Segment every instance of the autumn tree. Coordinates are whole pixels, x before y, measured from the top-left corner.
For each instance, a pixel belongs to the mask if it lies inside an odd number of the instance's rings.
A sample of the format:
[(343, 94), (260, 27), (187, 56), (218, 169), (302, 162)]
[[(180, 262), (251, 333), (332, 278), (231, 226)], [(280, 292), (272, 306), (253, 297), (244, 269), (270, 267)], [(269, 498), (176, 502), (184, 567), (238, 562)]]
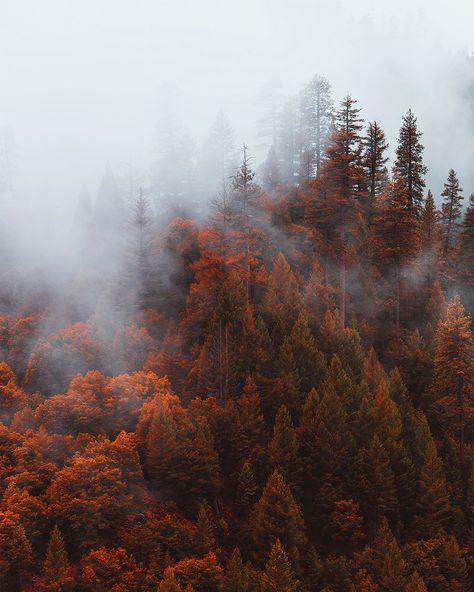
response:
[(306, 216), (309, 221), (314, 221), (316, 227), (326, 226), (328, 230), (328, 237), (331, 242), (331, 250), (337, 262), (339, 271), (339, 310), (341, 327), (345, 327), (346, 289), (346, 277), (347, 267), (350, 261), (357, 223), (357, 214), (360, 208), (360, 199), (364, 193), (363, 188), (364, 177), (361, 156), (361, 144), (360, 131), (362, 127), (359, 108), (355, 107), (356, 101), (348, 95), (341, 102), (335, 117), (336, 130), (331, 134), (321, 179), (321, 189), (315, 199), (310, 205)]
[(16, 592), (20, 590), (23, 577), (31, 566), (32, 560), (32, 549), (18, 516), (8, 511), (6, 512), (0, 512), (0, 582), (2, 582), (6, 589)]
[(439, 213), (436, 207), (432, 192), (429, 190), (423, 204), (423, 208), (421, 212), (420, 225), (420, 245), (426, 262), (425, 267), (428, 286), (431, 287), (435, 277), (437, 260), (436, 256), (440, 237), (439, 226)]
[(472, 379), (474, 359), (474, 340), (471, 328), (471, 316), (466, 313), (459, 297), (455, 296), (447, 308), (446, 317), (439, 323), (436, 334), (436, 349), (434, 357), (434, 375), (431, 390), (434, 401), (432, 407), (432, 411), (439, 425), (445, 429), (458, 440), (460, 457), (462, 463), (464, 456), (465, 440), (472, 437), (472, 425), (474, 418), (474, 403)]
[(260, 563), (264, 564), (264, 558), (278, 539), (282, 541), (295, 564), (301, 560), (301, 555), (305, 541), (304, 523), (301, 511), (294, 498), (289, 487), (279, 472), (275, 470), (268, 480), (260, 498), (255, 506), (250, 520), (255, 559)]
[(388, 188), (378, 205), (373, 227), (373, 236), (372, 241), (376, 264), (393, 274), (393, 299), (395, 303), (395, 320), (396, 338), (398, 344), (400, 337), (400, 311), (402, 276), (404, 266), (408, 264), (417, 252), (419, 242), (418, 223), (415, 215), (415, 211), (404, 183), (398, 180)]
[(443, 256), (447, 257), (449, 251), (455, 243), (456, 233), (461, 212), (461, 204), (463, 199), (462, 192), (457, 176), (454, 170), (450, 169), (447, 180), (444, 185), (443, 191), (441, 195), (444, 199), (441, 208), (441, 219), (440, 219), (442, 238), (442, 248)]
[(254, 181), (254, 173), (251, 168), (250, 163), (251, 160), (247, 152), (247, 148), (244, 144), (242, 151), (242, 158), (240, 166), (235, 174), (232, 178), (232, 185), (233, 199), (236, 215), (234, 223), (239, 230), (242, 236), (241, 252), (237, 253), (237, 257), (241, 259), (241, 269), (242, 279), (245, 283), (248, 298), (250, 299), (250, 293), (251, 273), (255, 263), (253, 260), (253, 244), (254, 242), (253, 229), (255, 225), (256, 207), (260, 194), (260, 189)]
[(59, 528), (55, 526), (51, 534), (48, 545), (46, 557), (43, 566), (43, 570), (41, 582), (41, 592), (68, 592), (74, 589), (75, 582), (73, 569), (69, 561), (68, 556)]
[(299, 583), (296, 579), (289, 560), (279, 539), (276, 540), (271, 549), (268, 560), (261, 578), (259, 590), (262, 592), (297, 592), (299, 589)]
[(427, 168), (423, 163), (423, 155), (424, 147), (421, 143), (422, 132), (418, 130), (417, 119), (411, 109), (403, 116), (402, 125), (400, 129), (395, 162), (393, 169), (393, 174), (395, 181), (399, 181), (406, 192), (407, 199), (416, 214), (419, 215), (420, 210), (422, 203), (425, 184), (424, 176), (427, 172)]
[(473, 267), (474, 255), (474, 192), (469, 199), (469, 204), (465, 211), (460, 227), (458, 238), (458, 260), (457, 264), (458, 280), (464, 288), (466, 300), (469, 306), (468, 309), (474, 313), (474, 297), (472, 296), (474, 284), (474, 271)]
[(386, 154), (388, 147), (385, 134), (379, 123), (375, 121), (369, 123), (366, 134), (363, 140), (364, 151), (363, 154), (363, 161), (368, 177), (368, 192), (369, 202), (371, 206), (375, 203), (376, 198), (384, 192), (388, 178), (388, 174), (386, 164), (388, 161)]

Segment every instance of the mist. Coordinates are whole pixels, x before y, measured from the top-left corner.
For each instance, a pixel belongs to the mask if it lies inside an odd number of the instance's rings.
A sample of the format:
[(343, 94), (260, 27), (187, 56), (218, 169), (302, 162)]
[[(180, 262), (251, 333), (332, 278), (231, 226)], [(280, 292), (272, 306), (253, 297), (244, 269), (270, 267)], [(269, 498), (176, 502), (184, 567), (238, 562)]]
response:
[[(443, 2), (371, 2), (271, 1), (230, 3), (213, 1), (139, 2), (99, 0), (78, 3), (53, 0), (39, 3), (3, 0), (0, 29), (2, 88), (0, 99), (0, 155), (3, 238), (17, 258), (37, 262), (42, 274), (51, 273), (53, 284), (68, 266), (73, 222), (81, 188), (86, 188), (94, 205), (105, 169), (112, 168), (124, 200), (132, 199), (142, 186), (155, 204), (158, 200), (154, 164), (169, 138), (163, 130), (173, 119), (186, 139), (189, 161), (199, 169), (199, 154), (220, 109), (234, 130), (235, 147), (247, 144), (255, 169), (265, 158), (267, 148), (261, 146), (257, 123), (262, 114), (261, 92), (268, 80), (280, 80), (282, 100), (294, 96), (317, 73), (332, 82), (335, 104), (348, 92), (357, 100), (365, 121), (379, 120), (386, 131), (392, 157), (402, 116), (410, 107), (417, 116), (425, 147), (425, 161), (428, 167), (427, 184), (438, 200), (449, 167), (456, 169), (467, 196), (474, 188), (474, 126), (472, 112), (473, 63), (470, 58), (473, 42), (469, 25), (474, 9), (469, 1), (452, 2), (448, 11)], [(190, 191), (204, 211), (216, 190), (208, 186)]]

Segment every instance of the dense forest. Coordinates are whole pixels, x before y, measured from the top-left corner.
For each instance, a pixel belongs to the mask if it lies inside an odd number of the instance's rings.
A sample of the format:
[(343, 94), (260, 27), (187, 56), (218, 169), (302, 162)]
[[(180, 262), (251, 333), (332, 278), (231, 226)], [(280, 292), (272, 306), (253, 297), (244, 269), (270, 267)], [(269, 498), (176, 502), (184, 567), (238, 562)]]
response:
[(474, 268), (474, 193), (469, 197), (448, 161), (444, 187), (427, 188), (422, 132), (411, 109), (403, 116), (393, 161), (381, 122), (364, 122), (357, 101), (349, 95), (336, 102), (328, 80), (316, 75), (294, 99), (283, 101), (277, 84), (269, 84), (262, 95), (264, 115), (259, 123), (260, 137), (269, 154), (259, 167), (247, 146), (236, 151), (233, 130), (221, 111), (197, 161), (190, 167), (187, 140), (169, 124), (149, 182), (126, 191), (109, 167), (94, 202), (82, 191), (72, 227), (70, 264), (52, 277), (13, 254), (5, 232), (2, 241), (0, 304), (0, 589), (9, 592), (468, 592), (474, 589)]

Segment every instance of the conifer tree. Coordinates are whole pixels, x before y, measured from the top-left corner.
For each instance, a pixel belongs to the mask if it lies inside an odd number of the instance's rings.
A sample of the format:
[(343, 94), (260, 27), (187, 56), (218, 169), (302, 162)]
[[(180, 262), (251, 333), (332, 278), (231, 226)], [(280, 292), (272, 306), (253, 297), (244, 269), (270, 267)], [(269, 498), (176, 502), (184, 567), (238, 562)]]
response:
[(326, 78), (316, 75), (304, 88), (301, 94), (300, 107), (301, 115), (300, 136), (303, 152), (307, 160), (306, 173), (301, 180), (307, 181), (314, 176), (318, 177), (321, 173), (325, 149), (328, 142), (332, 120), (332, 110), (333, 106), (331, 85)]
[(158, 285), (152, 253), (152, 244), (153, 234), (152, 225), (153, 221), (150, 202), (140, 187), (139, 194), (135, 199), (132, 208), (131, 218), (129, 222), (129, 231), (127, 255), (125, 265), (128, 287), (130, 291), (129, 299), (132, 306), (139, 310), (151, 306), (156, 296)]
[(304, 394), (306, 394), (319, 383), (322, 378), (326, 366), (324, 356), (319, 350), (309, 328), (307, 320), (303, 313), (300, 313), (296, 322), (292, 329), (288, 339), (288, 345), (292, 353), (296, 369), (300, 378), (300, 387)]
[(442, 237), (442, 247), (443, 255), (445, 259), (455, 242), (458, 225), (458, 221), (461, 215), (461, 204), (463, 199), (462, 192), (457, 176), (454, 170), (450, 169), (447, 180), (444, 185), (443, 191), (441, 195), (444, 199), (441, 208), (441, 216), (440, 220)]
[(68, 592), (74, 588), (74, 584), (73, 569), (69, 562), (68, 557), (60, 531), (56, 524), (52, 531), (47, 550), (46, 558), (43, 567), (43, 572), (41, 590), (44, 592)]
[(248, 512), (254, 501), (257, 491), (257, 487), (253, 470), (249, 462), (247, 461), (243, 463), (237, 478), (237, 492), (236, 490), (237, 501), (241, 509), (246, 513)]
[[(384, 192), (388, 178), (388, 174), (386, 164), (388, 160), (386, 153), (388, 146), (384, 132), (378, 122), (375, 121), (368, 124), (366, 135), (363, 140), (364, 151), (363, 156), (363, 161), (368, 177), (368, 193), (370, 208), (373, 207), (376, 198)], [(370, 218), (370, 210), (368, 213)]]
[(296, 579), (289, 560), (279, 539), (276, 539), (271, 549), (268, 560), (261, 578), (259, 592), (297, 592), (300, 588), (299, 583)]
[(204, 556), (212, 550), (215, 544), (214, 534), (210, 519), (209, 518), (209, 509), (205, 503), (200, 503), (197, 519), (195, 542), (197, 551), (200, 556)]
[(362, 553), (356, 556), (356, 562), (358, 567), (363, 568), (370, 577), (371, 581), (378, 587), (371, 588), (376, 590), (379, 588), (388, 592), (405, 592), (405, 587), (407, 580), (408, 565), (403, 556), (399, 546), (391, 531), (386, 518), (383, 518), (376, 532), (372, 545), (366, 547)]
[(396, 151), (396, 160), (393, 169), (393, 175), (395, 180), (400, 182), (406, 193), (409, 204), (413, 207), (415, 214), (419, 214), (421, 208), (425, 183), (424, 176), (427, 172), (427, 168), (423, 163), (423, 152), (424, 148), (420, 140), (423, 133), (418, 130), (417, 119), (410, 109), (403, 118), (402, 124), (399, 135), (398, 144)]
[(440, 426), (444, 427), (451, 434), (457, 438), (461, 462), (463, 462), (466, 435), (470, 437), (474, 420), (474, 399), (472, 382), (474, 363), (474, 339), (471, 328), (471, 316), (467, 314), (458, 296), (455, 296), (447, 308), (445, 319), (439, 323), (436, 334), (436, 349), (434, 359), (434, 374), (431, 392), (435, 400), (432, 406), (432, 410)]
[(273, 437), (269, 445), (270, 458), (275, 469), (279, 471), (294, 493), (297, 494), (300, 488), (301, 474), (298, 441), (291, 417), (286, 407), (282, 404), (276, 416), (273, 433)]
[(232, 178), (232, 182), (233, 202), (236, 209), (236, 216), (235, 221), (236, 229), (242, 233), (243, 241), (241, 248), (242, 252), (238, 255), (242, 258), (242, 279), (245, 283), (248, 301), (250, 298), (250, 288), (252, 265), (252, 252), (253, 242), (252, 230), (255, 223), (256, 207), (260, 193), (260, 189), (254, 181), (254, 173), (250, 166), (250, 158), (247, 152), (247, 148), (244, 144), (242, 151), (242, 159), (241, 164), (236, 173)]
[(339, 109), (336, 113), (336, 126), (331, 135), (321, 176), (316, 184), (306, 205), (305, 222), (317, 231), (323, 238), (322, 245), (327, 270), (330, 258), (336, 261), (339, 273), (339, 319), (341, 327), (345, 327), (346, 289), (346, 279), (347, 267), (352, 259), (357, 232), (361, 201), (366, 193), (364, 189), (364, 173), (362, 164), (360, 131), (362, 126), (359, 114), (361, 110), (355, 107), (356, 101), (347, 95), (341, 102)]
[(439, 226), (439, 213), (436, 207), (432, 192), (428, 190), (427, 196), (424, 202), (420, 220), (420, 244), (425, 260), (426, 278), (428, 287), (431, 287), (436, 274), (436, 259), (437, 249), (440, 237)]
[(373, 236), (372, 240), (376, 264), (387, 274), (387, 270), (393, 274), (394, 293), (392, 298), (395, 302), (395, 322), (397, 345), (400, 338), (400, 310), (402, 279), (402, 271), (404, 266), (408, 264), (417, 252), (419, 245), (419, 238), (418, 223), (415, 217), (415, 210), (409, 198), (408, 192), (402, 180), (398, 179), (395, 183), (388, 187), (378, 206), (373, 225)]
[(404, 592), (428, 592), (424, 581), (418, 573), (417, 571), (414, 571), (407, 581), (406, 587)]
[(279, 472), (275, 470), (268, 480), (260, 498), (255, 505), (250, 521), (252, 538), (254, 546), (254, 555), (257, 562), (263, 564), (267, 554), (278, 539), (282, 540), (294, 565), (299, 564), (306, 538), (304, 531), (305, 527), (301, 511), (294, 498), (289, 487)]
[(465, 211), (461, 225), (458, 240), (459, 241), (458, 252), (459, 252), (457, 265), (458, 275), (458, 279), (464, 288), (469, 311), (472, 313), (474, 312), (474, 223), (474, 192), (469, 199), (469, 204)]
[(389, 455), (377, 435), (374, 435), (366, 447), (360, 450), (356, 458), (357, 488), (363, 514), (372, 524), (376, 524), (384, 516), (394, 516), (399, 507), (395, 477), (391, 467)]
[(250, 580), (247, 566), (243, 563), (241, 552), (237, 546), (233, 551), (226, 568), (224, 578), (224, 582), (225, 590), (229, 592), (246, 592), (249, 590)]
[(420, 535), (424, 537), (433, 537), (438, 535), (445, 530), (449, 526), (453, 516), (448, 488), (442, 462), (438, 455), (434, 441), (430, 440), (424, 454), (424, 462), (420, 472), (420, 478), (418, 490), (416, 523), (418, 527)]
[(159, 584), (158, 588), (158, 592), (184, 592), (183, 588), (180, 585), (176, 579), (173, 567), (167, 567), (164, 573), (163, 578)]
[(273, 191), (280, 185), (281, 181), (281, 177), (280, 168), (278, 160), (277, 154), (273, 145), (269, 149), (263, 168), (263, 184), (264, 188), (268, 191)]

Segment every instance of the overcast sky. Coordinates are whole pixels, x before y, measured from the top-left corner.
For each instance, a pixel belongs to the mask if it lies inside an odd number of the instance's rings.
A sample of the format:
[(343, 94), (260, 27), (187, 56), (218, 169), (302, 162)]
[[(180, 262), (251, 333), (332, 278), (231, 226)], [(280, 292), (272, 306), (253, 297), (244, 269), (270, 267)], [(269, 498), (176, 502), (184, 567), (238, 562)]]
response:
[(17, 173), (14, 180), (16, 200), (34, 204), (38, 210), (45, 204), (71, 204), (83, 183), (95, 192), (107, 160), (115, 167), (129, 159), (146, 169), (152, 157), (153, 129), (158, 118), (162, 88), (174, 88), (184, 116), (198, 142), (205, 136), (220, 105), (224, 107), (238, 133), (239, 142), (246, 141), (252, 150), (257, 112), (256, 99), (263, 82), (278, 75), (288, 95), (296, 91), (317, 72), (331, 79), (337, 98), (349, 91), (358, 100), (366, 119), (379, 119), (387, 130), (393, 147), (402, 114), (413, 107), (423, 131), (431, 184), (438, 185), (451, 166), (467, 173), (472, 166), (474, 128), (468, 128), (466, 108), (459, 96), (459, 84), (468, 77), (456, 55), (473, 51), (474, 2), (470, 0), (397, 0), (324, 0), (97, 0), (0, 0), (0, 127), (12, 132), (17, 148)]

